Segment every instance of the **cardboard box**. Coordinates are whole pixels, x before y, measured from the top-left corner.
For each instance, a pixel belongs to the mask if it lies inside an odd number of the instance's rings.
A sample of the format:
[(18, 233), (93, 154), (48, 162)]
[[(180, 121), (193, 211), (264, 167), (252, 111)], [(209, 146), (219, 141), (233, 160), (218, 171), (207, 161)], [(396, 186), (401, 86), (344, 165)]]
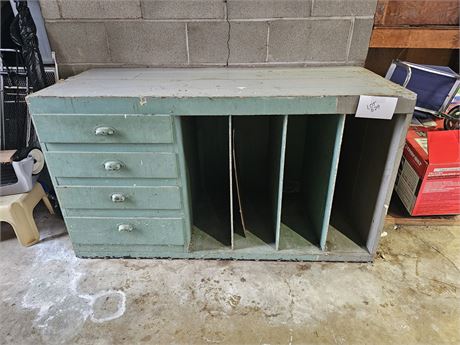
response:
[(402, 161), (398, 173), (395, 189), (402, 202), (410, 214), (414, 216), (421, 215), (449, 215), (460, 214), (460, 130), (451, 130), (447, 131), (436, 130), (410, 129), (407, 135)]

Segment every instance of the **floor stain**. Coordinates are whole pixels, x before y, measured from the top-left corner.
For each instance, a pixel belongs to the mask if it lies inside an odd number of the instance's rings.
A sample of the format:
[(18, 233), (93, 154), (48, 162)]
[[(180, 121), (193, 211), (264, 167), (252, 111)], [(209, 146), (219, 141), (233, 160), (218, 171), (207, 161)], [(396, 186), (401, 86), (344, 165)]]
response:
[(375, 263), (312, 263), (211, 260), (96, 260), (75, 258), (68, 236), (51, 237), (64, 230), (62, 220), (51, 217), (42, 226), (42, 236), (52, 238), (29, 248), (20, 247), (15, 238), (0, 242), (0, 336), (2, 344), (40, 345), (69, 344), (83, 345), (154, 344), (319, 344), (370, 344), (374, 345), (403, 344), (408, 345), (459, 344), (460, 292), (460, 229), (452, 227), (387, 227)]

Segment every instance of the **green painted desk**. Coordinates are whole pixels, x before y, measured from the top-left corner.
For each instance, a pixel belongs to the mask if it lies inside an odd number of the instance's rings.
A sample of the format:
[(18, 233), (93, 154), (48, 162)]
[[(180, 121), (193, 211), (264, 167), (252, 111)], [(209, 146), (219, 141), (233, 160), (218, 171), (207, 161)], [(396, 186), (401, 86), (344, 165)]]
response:
[[(356, 67), (329, 67), (323, 68), (219, 69), (99, 69), (88, 71), (29, 96), (27, 99), (76, 254), (81, 257), (149, 257), (295, 260), (370, 261), (376, 251), (403, 146), (406, 131), (415, 102), (414, 94), (362, 68)], [(396, 112), (391, 121), (354, 118), (359, 95), (398, 96)]]

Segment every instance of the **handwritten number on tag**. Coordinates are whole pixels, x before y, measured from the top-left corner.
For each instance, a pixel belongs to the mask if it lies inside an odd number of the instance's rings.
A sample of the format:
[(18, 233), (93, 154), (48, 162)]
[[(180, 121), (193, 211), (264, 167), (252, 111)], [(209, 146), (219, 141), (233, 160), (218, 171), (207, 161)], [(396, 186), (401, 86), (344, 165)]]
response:
[(395, 97), (389, 97), (373, 96), (361, 95), (359, 101), (355, 117), (365, 118), (382, 119), (391, 119), (395, 111), (398, 99)]

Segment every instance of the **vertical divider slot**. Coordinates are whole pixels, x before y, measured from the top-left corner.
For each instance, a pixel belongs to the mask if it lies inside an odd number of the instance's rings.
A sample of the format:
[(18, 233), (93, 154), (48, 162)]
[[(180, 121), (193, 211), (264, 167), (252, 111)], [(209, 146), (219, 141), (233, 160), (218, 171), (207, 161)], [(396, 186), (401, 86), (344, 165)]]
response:
[(318, 245), (323, 251), (326, 245), (332, 201), (344, 122), (344, 115), (326, 115), (290, 116), (287, 130), (285, 162), (280, 240), (279, 249), (298, 249), (303, 250)]
[(279, 156), (280, 158), (279, 163), (278, 182), (278, 186), (275, 203), (276, 203), (276, 207), (274, 204), (273, 209), (277, 208), (276, 209), (276, 223), (275, 227), (276, 231), (276, 239), (275, 246), (276, 250), (279, 250), (281, 227), (282, 198), (284, 179), (285, 156), (286, 150), (287, 129), (288, 125), (288, 115), (284, 115), (282, 120), (282, 124), (281, 137), (278, 143), (279, 151), (280, 149)]
[(232, 195), (231, 186), (231, 160), (229, 154), (231, 150), (231, 144), (229, 138), (231, 131), (231, 119), (227, 116), (181, 116), (184, 147), (184, 153), (189, 183), (194, 238), (192, 250), (203, 250), (222, 249), (232, 246), (232, 210), (231, 199)]
[(229, 199), (230, 220), (231, 242), (231, 249), (234, 250), (234, 208), (235, 210), (234, 201), (234, 192), (233, 188), (234, 184), (234, 180), (233, 176), (234, 174), (233, 151), (233, 135), (232, 116), (228, 116), (228, 154), (229, 166), (228, 164), (229, 172), (229, 188), (230, 192)]
[(287, 121), (286, 116), (232, 116), (233, 133), (234, 167), (233, 178), (234, 242), (235, 249), (254, 247), (275, 249), (279, 231), (280, 215), (280, 200), (282, 176), (281, 174), (283, 150), (283, 129)]
[[(397, 153), (401, 146), (400, 142), (407, 125), (405, 116), (395, 114), (391, 120), (370, 119), (347, 116), (337, 176), (337, 185), (335, 192), (331, 218), (331, 226), (337, 230), (337, 238), (342, 237), (360, 247), (367, 247), (368, 252), (372, 253), (378, 240), (376, 229), (384, 217), (383, 210), (385, 205), (379, 204), (379, 200), (383, 200), (388, 192), (388, 185), (391, 178), (391, 173), (397, 157)], [(375, 218), (377, 213), (381, 219)], [(342, 239), (340, 243), (345, 243)]]

